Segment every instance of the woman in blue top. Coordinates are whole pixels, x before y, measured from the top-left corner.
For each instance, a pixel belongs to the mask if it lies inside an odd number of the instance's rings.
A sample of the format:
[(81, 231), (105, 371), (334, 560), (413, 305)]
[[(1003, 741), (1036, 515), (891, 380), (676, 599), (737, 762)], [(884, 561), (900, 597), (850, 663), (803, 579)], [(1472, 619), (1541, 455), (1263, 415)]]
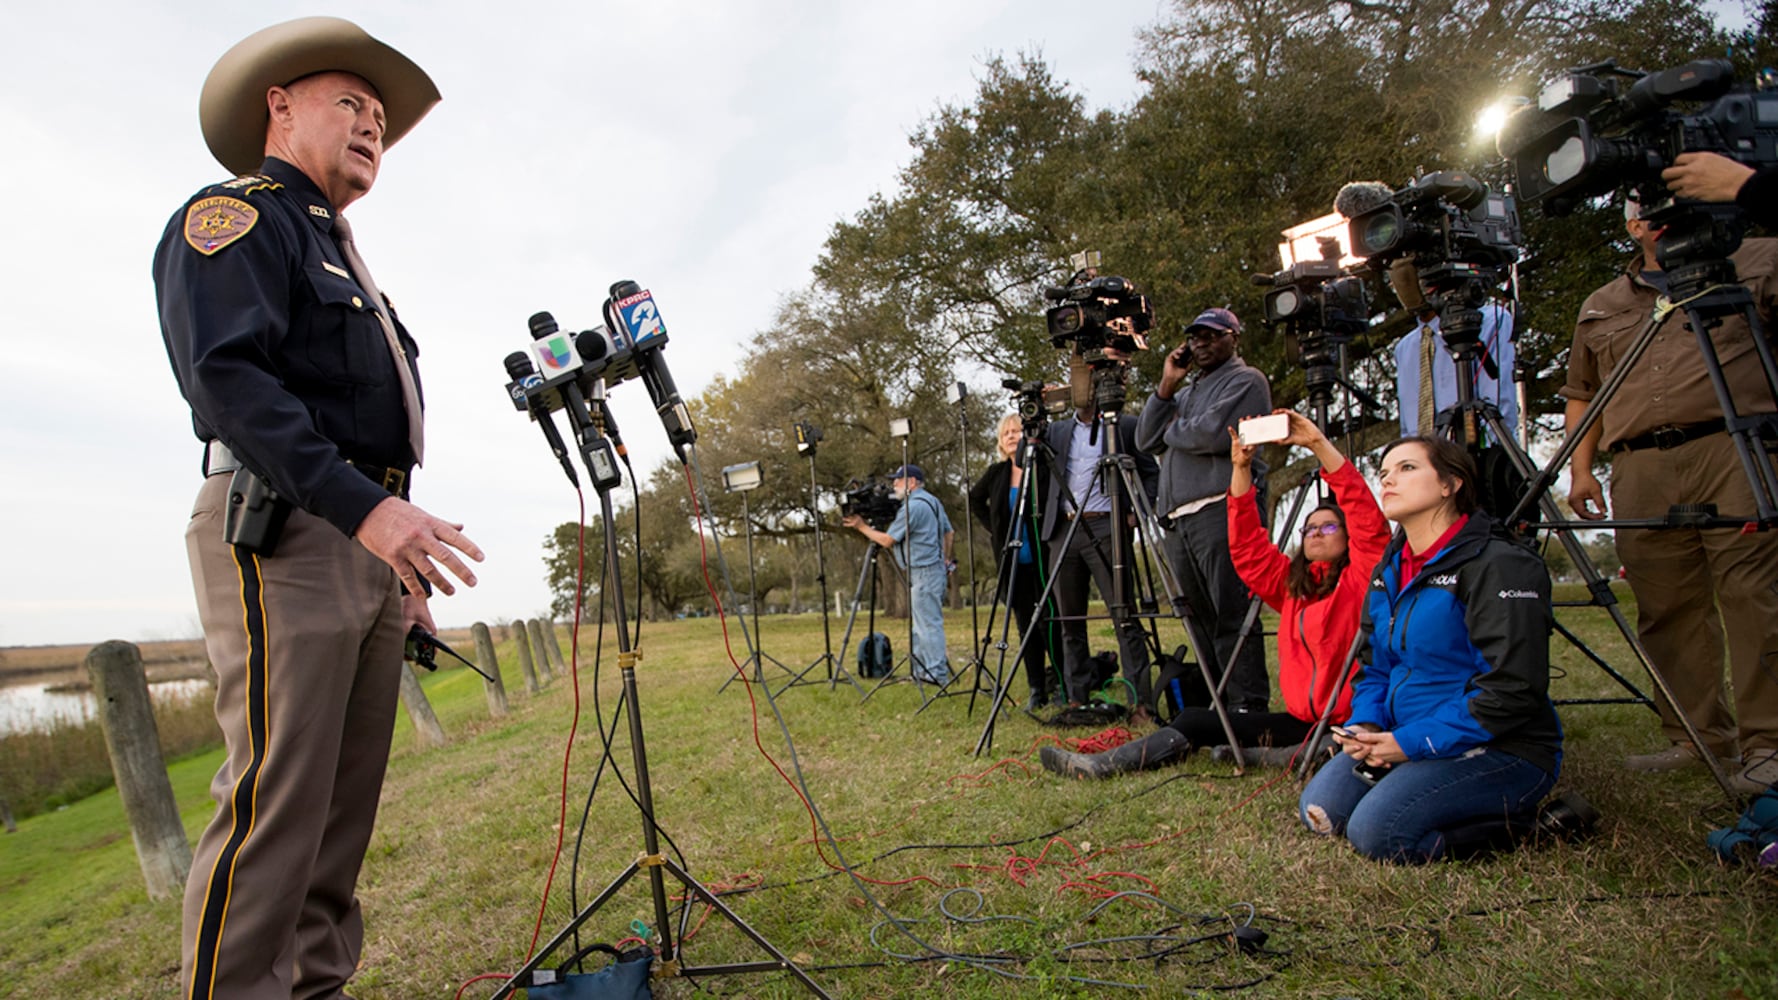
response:
[[(1024, 643), (1023, 661), (1030, 693), (1026, 711), (1036, 711), (1053, 701), (1059, 686), (1055, 676), (1046, 666), (1047, 634), (1032, 635), (1033, 628), (1042, 628), (1048, 617), (1036, 615), (1035, 601), (1042, 589), (1037, 534), (1031, 522), (1034, 507), (1028, 502), (1022, 507), (1023, 523), (1016, 526), (1012, 523), (1027, 476), (1034, 476), (1039, 484), (1048, 480), (1034, 460), (1033, 470), (1021, 470), (1014, 461), (1024, 433), (1020, 416), (1015, 413), (1003, 417), (997, 429), (996, 439), (1000, 460), (990, 466), (969, 491), (970, 511), (989, 531), (998, 569), (997, 580), (1004, 584), (1009, 538), (1016, 527), (1021, 544), (1013, 555), (1016, 560), (1010, 594), (999, 593), (996, 597), (1012, 606), (1022, 636), (1030, 636)], [(1040, 485), (1036, 498), (1046, 496)]]
[(1344, 834), (1359, 851), (1376, 860), (1416, 863), (1503, 847), (1534, 824), (1538, 805), (1554, 784), (1560, 767), (1562, 731), (1547, 692), (1549, 676), (1550, 581), (1540, 557), (1477, 507), (1475, 463), (1461, 446), (1440, 438), (1414, 437), (1395, 441), (1384, 450), (1380, 507), (1401, 529), (1379, 563), (1366, 598), (1361, 628), (1368, 636), (1345, 735), (1335, 734), (1343, 751), (1318, 772), (1301, 794), (1299, 816), (1312, 832), (1330, 836)]

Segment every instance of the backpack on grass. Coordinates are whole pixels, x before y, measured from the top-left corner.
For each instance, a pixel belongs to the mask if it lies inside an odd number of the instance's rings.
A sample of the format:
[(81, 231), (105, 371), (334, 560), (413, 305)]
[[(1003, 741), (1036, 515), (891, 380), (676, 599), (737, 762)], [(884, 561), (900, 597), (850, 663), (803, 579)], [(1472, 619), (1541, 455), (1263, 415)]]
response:
[(857, 651), (858, 672), (861, 678), (872, 679), (886, 677), (892, 669), (894, 662), (891, 641), (885, 633), (873, 632), (860, 641)]

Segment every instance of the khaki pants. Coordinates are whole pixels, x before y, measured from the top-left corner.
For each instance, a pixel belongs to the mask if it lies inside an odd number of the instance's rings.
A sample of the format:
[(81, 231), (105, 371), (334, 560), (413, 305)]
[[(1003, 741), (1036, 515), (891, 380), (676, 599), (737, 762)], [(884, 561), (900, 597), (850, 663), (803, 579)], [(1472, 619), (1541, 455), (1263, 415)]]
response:
[[(1678, 529), (1617, 531), (1616, 546), (1639, 606), (1637, 631), (1653, 662), (1672, 689), (1679, 707), (1698, 729), (1706, 746), (1720, 758), (1750, 750), (1778, 748), (1778, 536), (1770, 532), (1745, 535), (1735, 529)], [(1663, 517), (1673, 503), (1714, 503), (1723, 515), (1750, 515), (1755, 511), (1751, 490), (1729, 434), (1718, 432), (1668, 450), (1647, 449), (1619, 454), (1614, 459), (1611, 492), (1613, 515), (1620, 518)], [(1672, 742), (1689, 741), (1676, 719), (1662, 706), (1663, 731)], [(1724, 688), (1725, 636), (1735, 709), (1732, 715)]]
[(211, 784), (218, 810), (197, 845), (184, 900), (182, 981), (187, 1000), (264, 1000), (340, 996), (362, 950), (363, 925), (354, 886), (374, 822), (392, 731), (404, 639), (398, 587), (392, 570), (329, 523), (301, 511), (293, 512), (273, 557), (261, 559), (238, 553), (221, 539), (229, 475), (216, 475), (202, 485), (187, 531), (187, 547), (209, 656), (218, 676), (216, 715), (226, 740), (227, 758)]

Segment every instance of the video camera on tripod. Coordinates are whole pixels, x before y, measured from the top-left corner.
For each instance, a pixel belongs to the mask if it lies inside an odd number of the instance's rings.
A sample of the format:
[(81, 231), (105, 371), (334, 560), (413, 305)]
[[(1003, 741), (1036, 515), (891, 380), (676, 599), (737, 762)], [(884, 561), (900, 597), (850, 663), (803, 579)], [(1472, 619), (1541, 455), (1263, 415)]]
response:
[(1053, 347), (1069, 347), (1090, 366), (1094, 409), (1101, 414), (1122, 409), (1125, 401), (1124, 374), (1127, 362), (1105, 355), (1107, 350), (1128, 354), (1147, 349), (1146, 332), (1153, 327), (1153, 305), (1124, 277), (1099, 275), (1100, 252), (1086, 251), (1072, 255), (1071, 262), (1077, 269), (1067, 286), (1050, 286), (1044, 290), (1045, 300), (1057, 303), (1045, 310), (1046, 325)]
[[(1649, 225), (1664, 228), (1656, 252), (1675, 298), (1684, 299), (1712, 285), (1734, 284), (1738, 277), (1726, 258), (1739, 247), (1748, 220), (1735, 204), (1675, 201), (1659, 175), (1683, 152), (1714, 152), (1759, 170), (1778, 162), (1778, 78), (1768, 74), (1759, 89), (1736, 88), (1731, 64), (1723, 60), (1700, 60), (1648, 74), (1620, 69), (1611, 60), (1573, 69), (1544, 87), (1534, 108), (1525, 108), (1508, 119), (1497, 140), (1501, 154), (1512, 160), (1522, 195), (1552, 217), (1567, 214), (1580, 202), (1621, 189), (1632, 190)], [(1709, 102), (1690, 115), (1674, 108), (1678, 102)]]
[(1264, 297), (1264, 318), (1269, 327), (1283, 328), (1287, 359), (1306, 368), (1336, 365), (1335, 348), (1364, 332), (1369, 324), (1369, 296), (1363, 280), (1339, 263), (1341, 253), (1337, 240), (1325, 237), (1321, 242), (1322, 260), (1302, 261), (1269, 275), (1259, 274), (1250, 276), (1251, 283), (1269, 288)]
[(841, 491), (838, 507), (843, 517), (858, 516), (873, 529), (883, 532), (893, 522), (901, 506), (901, 500), (895, 496), (891, 482), (875, 476), (862, 479), (852, 478)]
[[(1732, 65), (1725, 60), (1699, 60), (1652, 73), (1620, 69), (1613, 59), (1569, 70), (1542, 89), (1535, 104), (1509, 117), (1498, 138), (1499, 153), (1513, 162), (1520, 194), (1552, 216), (1565, 215), (1582, 201), (1627, 186), (1641, 190), (1643, 205), (1655, 205), (1669, 198), (1659, 174), (1683, 152), (1714, 152), (1756, 169), (1778, 164), (1778, 82), (1769, 76), (1760, 89), (1736, 88)], [(1711, 102), (1690, 115), (1672, 108), (1677, 102)]]
[(1047, 386), (1041, 381), (1024, 381), (1017, 379), (1006, 379), (1001, 382), (1002, 387), (1010, 392), (1013, 405), (1022, 422), (1024, 433), (1028, 436), (1041, 436), (1049, 421), (1066, 416), (1071, 409), (1066, 386)]
[(1348, 184), (1340, 190), (1334, 207), (1349, 219), (1350, 252), (1365, 259), (1373, 270), (1382, 271), (1397, 260), (1411, 263), (1426, 304), (1440, 313), (1440, 334), (1453, 351), (1476, 346), (1484, 325), (1482, 310), (1493, 290), (1507, 278), (1520, 255), (1520, 228), (1516, 205), (1511, 194), (1492, 191), (1486, 183), (1463, 171), (1440, 171), (1424, 175), (1401, 189), (1383, 194), (1375, 183)]
[(1129, 280), (1119, 276), (1101, 276), (1097, 274), (1100, 258), (1098, 251), (1086, 251), (1071, 258), (1076, 271), (1068, 286), (1048, 286), (1043, 293), (1046, 300), (1057, 304), (1045, 309), (1046, 325), (1053, 347), (1060, 348), (1072, 345), (1091, 362), (1107, 347), (1129, 354), (1147, 348), (1146, 333), (1153, 325), (1153, 309), (1147, 298)]

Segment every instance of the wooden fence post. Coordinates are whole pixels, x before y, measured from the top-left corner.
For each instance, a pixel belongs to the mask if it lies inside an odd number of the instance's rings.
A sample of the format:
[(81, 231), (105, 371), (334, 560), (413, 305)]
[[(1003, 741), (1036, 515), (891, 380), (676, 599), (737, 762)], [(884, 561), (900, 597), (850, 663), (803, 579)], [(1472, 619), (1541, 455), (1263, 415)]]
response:
[(476, 663), (492, 680), (484, 680), (490, 714), (494, 718), (504, 717), (508, 712), (508, 703), (490, 631), (485, 623), (477, 622), (472, 625), (472, 634), (476, 649)]
[(565, 675), (568, 671), (562, 648), (553, 619), (547, 619), (545, 623), (545, 631), (549, 641), (549, 654), (552, 659), (552, 664), (556, 671)]
[(94, 647), (86, 656), (85, 667), (92, 682), (101, 725), (117, 785), (130, 825), (136, 850), (150, 899), (177, 898), (183, 891), (191, 863), (191, 851), (163, 759), (140, 651), (134, 644), (112, 640)]
[(531, 619), (528, 623), (528, 630), (538, 666), (546, 681), (553, 680), (554, 673), (552, 664), (547, 652), (547, 647), (543, 630), (543, 624), (541, 619)]
[(423, 750), (443, 746), (449, 741), (415, 673), (411, 663), (404, 660), (400, 665), (399, 695), (415, 731), (416, 744)]
[(539, 693), (541, 688), (533, 661), (527, 627), (524, 620), (519, 620), (514, 623), (513, 631), (516, 637), (516, 650), (519, 663), (526, 685), (528, 693), (535, 695)]

